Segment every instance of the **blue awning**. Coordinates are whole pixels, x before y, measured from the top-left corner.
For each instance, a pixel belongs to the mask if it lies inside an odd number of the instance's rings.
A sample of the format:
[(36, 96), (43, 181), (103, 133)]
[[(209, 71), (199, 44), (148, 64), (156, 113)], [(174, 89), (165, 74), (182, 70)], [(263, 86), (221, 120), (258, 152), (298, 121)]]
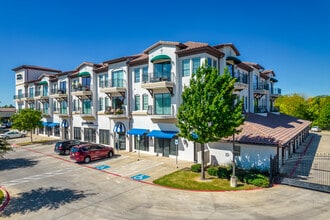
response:
[(45, 126), (47, 126), (52, 127), (59, 126), (59, 123), (53, 123), (55, 122), (51, 123)]
[(174, 137), (178, 132), (176, 131), (165, 131), (157, 130), (153, 130), (146, 136), (151, 137), (162, 138), (166, 138), (170, 139)]
[(114, 127), (113, 130), (113, 132), (119, 133), (123, 133), (127, 131), (126, 130), (125, 125), (121, 122), (117, 122)]
[(129, 130), (127, 133), (127, 134), (132, 135), (139, 135), (141, 136), (149, 131), (148, 129), (132, 128), (134, 129)]
[(49, 126), (54, 122), (42, 122), (42, 125), (45, 126)]

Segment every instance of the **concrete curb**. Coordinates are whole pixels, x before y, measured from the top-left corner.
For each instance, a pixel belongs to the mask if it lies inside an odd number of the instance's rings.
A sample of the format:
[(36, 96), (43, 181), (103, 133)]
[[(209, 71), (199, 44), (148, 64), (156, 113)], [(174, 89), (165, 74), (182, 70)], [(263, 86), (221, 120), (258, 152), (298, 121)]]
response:
[(3, 192), (4, 196), (4, 201), (3, 201), (1, 205), (0, 203), (0, 212), (4, 210), (4, 209), (8, 204), (10, 200), (10, 196), (7, 190), (1, 186), (0, 185), (0, 190)]

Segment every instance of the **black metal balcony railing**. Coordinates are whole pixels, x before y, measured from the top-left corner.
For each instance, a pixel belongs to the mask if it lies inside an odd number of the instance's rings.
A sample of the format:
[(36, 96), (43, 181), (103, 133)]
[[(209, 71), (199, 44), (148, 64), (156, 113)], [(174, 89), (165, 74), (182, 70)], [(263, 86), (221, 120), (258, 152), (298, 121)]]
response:
[(243, 76), (234, 77), (236, 78), (236, 82), (241, 83), (248, 84), (248, 79), (247, 75), (241, 75)]
[(253, 86), (254, 90), (269, 90), (269, 85), (265, 83), (254, 83)]
[(100, 83), (100, 88), (106, 88), (117, 87), (126, 88), (127, 86), (127, 81), (124, 79), (111, 79), (111, 80)]
[(17, 94), (19, 95), (14, 95), (14, 99), (22, 99), (27, 97), (27, 94)]
[(168, 72), (153, 72), (148, 74), (148, 77), (144, 76), (142, 80), (142, 83), (150, 83), (166, 81), (171, 82), (174, 77), (174, 73)]
[(52, 89), (51, 92), (52, 95), (57, 94), (67, 94), (67, 90), (65, 89)]
[(82, 91), (91, 91), (90, 86), (86, 85), (87, 86), (73, 86), (72, 89), (73, 92)]
[(274, 88), (272, 89), (271, 90), (271, 94), (277, 95), (281, 95), (281, 89), (279, 88)]
[(126, 115), (126, 108), (123, 104), (122, 106), (118, 106), (117, 108), (114, 108), (110, 106), (106, 107), (105, 112), (103, 113), (107, 114), (122, 115)]
[[(42, 91), (35, 91), (35, 96), (48, 96), (48, 91), (46, 90)], [(30, 98), (32, 98), (31, 96)]]

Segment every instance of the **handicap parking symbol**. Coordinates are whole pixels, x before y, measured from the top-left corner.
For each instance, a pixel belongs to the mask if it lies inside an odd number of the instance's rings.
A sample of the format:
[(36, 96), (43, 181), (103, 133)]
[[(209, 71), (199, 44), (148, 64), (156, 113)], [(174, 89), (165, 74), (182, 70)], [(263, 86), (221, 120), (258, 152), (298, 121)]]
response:
[(99, 170), (103, 170), (111, 167), (107, 165), (98, 165), (100, 166), (96, 166), (95, 169)]
[(139, 181), (149, 178), (150, 176), (142, 174), (140, 174), (130, 177), (135, 180)]

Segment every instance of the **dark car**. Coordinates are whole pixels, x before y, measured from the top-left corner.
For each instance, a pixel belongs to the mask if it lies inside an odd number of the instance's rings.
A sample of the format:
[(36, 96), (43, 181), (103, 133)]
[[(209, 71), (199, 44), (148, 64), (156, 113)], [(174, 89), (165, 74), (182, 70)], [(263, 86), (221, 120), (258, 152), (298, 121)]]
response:
[(70, 157), (70, 159), (75, 160), (78, 162), (82, 162), (89, 163), (90, 161), (99, 159), (107, 157), (112, 157), (114, 153), (114, 149), (112, 147), (108, 147), (100, 144), (84, 144), (80, 145), (77, 145), (71, 148)]
[(83, 142), (79, 140), (64, 140), (56, 142), (54, 149), (55, 152), (61, 155), (69, 155), (70, 153), (71, 148), (76, 145), (83, 144), (87, 143), (88, 142)]

